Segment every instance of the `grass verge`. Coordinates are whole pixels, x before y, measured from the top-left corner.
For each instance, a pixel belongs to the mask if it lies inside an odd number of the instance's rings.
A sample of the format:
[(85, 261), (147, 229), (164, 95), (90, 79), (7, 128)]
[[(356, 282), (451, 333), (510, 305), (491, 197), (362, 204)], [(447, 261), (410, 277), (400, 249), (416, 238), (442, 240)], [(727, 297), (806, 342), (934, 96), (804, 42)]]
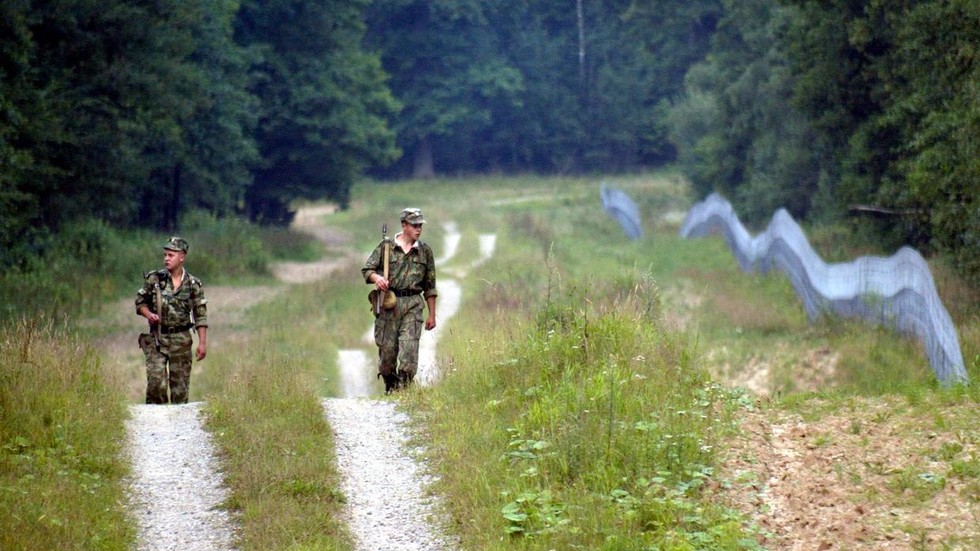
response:
[(304, 377), (289, 358), (276, 355), (261, 345), (250, 344), (247, 348), (248, 363), (233, 374), (229, 374), (223, 391), (208, 397), (206, 424), (222, 450), (227, 482), (232, 494), (227, 506), (239, 516), (242, 532), (242, 549), (268, 550), (276, 549), (341, 550), (350, 548), (350, 540), (339, 514), (343, 499), (337, 490), (338, 477), (330, 451), (333, 447), (332, 438), (313, 382)]
[(435, 461), (440, 467), (442, 489), (453, 498), (453, 510), (469, 549), (754, 549), (752, 530), (735, 511), (701, 498), (715, 467), (715, 450), (732, 427), (733, 412), (742, 406), (738, 395), (713, 383), (694, 361), (690, 344), (662, 329), (656, 291), (647, 279), (637, 275), (596, 294), (591, 286), (588, 299), (578, 291), (554, 294), (528, 321), (516, 316), (486, 318), (475, 333), (458, 333), (448, 345), (454, 368), (439, 385), (412, 394), (410, 405), (427, 421)]
[(272, 299), (250, 309), (240, 335), (226, 335), (224, 341), (216, 340), (206, 371), (202, 372), (197, 383), (206, 400), (207, 426), (221, 450), (231, 496), (226, 506), (237, 514), (242, 527), (242, 549), (267, 550), (281, 549), (330, 550), (351, 549), (351, 538), (341, 516), (343, 501), (334, 458), (332, 434), (321, 406), (322, 395), (332, 393), (337, 345), (325, 336), (331, 329), (323, 320), (336, 318), (329, 313), (354, 307), (343, 299), (322, 300), (345, 274), (338, 274), (318, 283), (288, 287)]
[(82, 344), (72, 333), (51, 323), (31, 320), (0, 329), (0, 548), (8, 550), (63, 549), (125, 550), (130, 548), (135, 534), (127, 522), (123, 478), (128, 470), (121, 453), (127, 412), (116, 384), (102, 369), (96, 352)]

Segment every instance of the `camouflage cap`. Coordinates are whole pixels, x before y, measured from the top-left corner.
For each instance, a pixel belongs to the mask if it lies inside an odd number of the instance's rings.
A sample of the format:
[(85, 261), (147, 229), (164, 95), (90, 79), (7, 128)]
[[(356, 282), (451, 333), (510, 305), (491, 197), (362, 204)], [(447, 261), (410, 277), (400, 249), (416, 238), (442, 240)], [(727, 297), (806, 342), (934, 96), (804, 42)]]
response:
[(189, 246), (186, 240), (182, 238), (177, 236), (173, 236), (164, 244), (163, 248), (169, 250), (177, 251), (187, 253)]
[(409, 223), (410, 224), (424, 224), (425, 222), (421, 209), (417, 208), (407, 208), (400, 212), (400, 221)]

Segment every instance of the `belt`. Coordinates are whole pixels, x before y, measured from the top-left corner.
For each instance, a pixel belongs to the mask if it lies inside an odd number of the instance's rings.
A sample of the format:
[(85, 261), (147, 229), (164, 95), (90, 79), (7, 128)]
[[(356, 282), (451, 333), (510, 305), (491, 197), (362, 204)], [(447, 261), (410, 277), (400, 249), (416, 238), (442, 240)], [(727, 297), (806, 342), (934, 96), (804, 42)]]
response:
[(192, 324), (186, 324), (188, 325), (176, 326), (169, 326), (171, 327), (161, 326), (160, 329), (161, 333), (166, 334), (172, 334), (184, 332), (189, 330), (195, 326)]
[(396, 297), (405, 297), (418, 295), (420, 291), (402, 290), (392, 290)]

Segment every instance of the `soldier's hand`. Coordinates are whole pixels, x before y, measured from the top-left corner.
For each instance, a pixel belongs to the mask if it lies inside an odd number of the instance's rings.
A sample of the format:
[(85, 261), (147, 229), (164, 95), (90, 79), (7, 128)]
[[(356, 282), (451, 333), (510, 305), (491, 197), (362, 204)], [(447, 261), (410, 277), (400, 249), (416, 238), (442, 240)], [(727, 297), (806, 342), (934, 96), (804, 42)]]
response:
[(155, 313), (151, 312), (149, 312), (146, 316), (146, 317), (151, 325), (154, 325), (159, 324), (161, 317)]
[(389, 281), (383, 277), (379, 275), (375, 281), (376, 288), (381, 291), (387, 291), (389, 287)]
[(206, 356), (206, 349), (204, 346), (200, 345), (197, 348), (197, 352), (196, 357), (197, 361), (199, 361), (203, 360)]

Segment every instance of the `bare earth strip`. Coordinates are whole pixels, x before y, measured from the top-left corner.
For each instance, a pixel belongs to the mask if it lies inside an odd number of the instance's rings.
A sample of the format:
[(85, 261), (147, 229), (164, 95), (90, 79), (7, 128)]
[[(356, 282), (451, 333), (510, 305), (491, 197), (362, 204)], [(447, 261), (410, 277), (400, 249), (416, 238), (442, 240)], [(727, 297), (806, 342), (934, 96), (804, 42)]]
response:
[[(718, 488), (719, 494), (748, 516), (763, 532), (763, 544), (770, 550), (901, 550), (930, 549), (980, 550), (980, 502), (976, 484), (950, 474), (951, 469), (941, 450), (963, 448), (956, 455), (967, 459), (978, 454), (976, 434), (955, 434), (924, 430), (919, 414), (904, 409), (894, 398), (856, 398), (853, 407), (823, 415), (819, 420), (807, 422), (798, 415), (779, 411), (749, 411), (743, 416), (741, 437), (726, 441), (725, 459), (718, 479), (731, 482)], [(951, 423), (958, 416), (976, 414), (958, 407), (934, 412)]]

